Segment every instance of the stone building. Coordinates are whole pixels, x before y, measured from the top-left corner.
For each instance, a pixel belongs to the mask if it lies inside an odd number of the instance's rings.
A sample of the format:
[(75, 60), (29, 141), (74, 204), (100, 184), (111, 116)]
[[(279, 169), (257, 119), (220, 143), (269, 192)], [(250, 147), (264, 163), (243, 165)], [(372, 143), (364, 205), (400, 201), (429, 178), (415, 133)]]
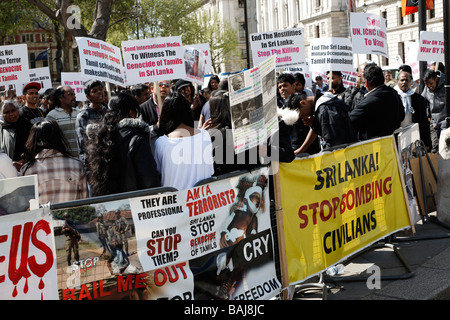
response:
[[(349, 37), (349, 0), (256, 0), (256, 10), (257, 32), (261, 32), (296, 27), (304, 27), (306, 57), (308, 58), (310, 39), (322, 37)], [(380, 66), (394, 65), (398, 58), (405, 62), (406, 45), (408, 41), (419, 41), (418, 13), (402, 17), (400, 0), (355, 0), (355, 12), (364, 12), (377, 14), (386, 19), (387, 23), (388, 58), (378, 56), (374, 57), (368, 56), (367, 60), (376, 61)], [(443, 32), (443, 1), (435, 1), (435, 10), (427, 10), (427, 31)]]

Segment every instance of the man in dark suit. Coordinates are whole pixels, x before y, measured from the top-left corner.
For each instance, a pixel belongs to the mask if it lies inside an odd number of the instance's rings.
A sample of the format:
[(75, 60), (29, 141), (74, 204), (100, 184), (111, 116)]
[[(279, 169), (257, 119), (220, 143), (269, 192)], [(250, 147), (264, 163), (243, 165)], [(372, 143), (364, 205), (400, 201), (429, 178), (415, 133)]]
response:
[(368, 92), (361, 101), (350, 113), (350, 118), (353, 125), (358, 134), (358, 139), (363, 140), (390, 135), (399, 127), (405, 116), (404, 108), (401, 100), (396, 90), (385, 85), (382, 69), (373, 63), (367, 65), (364, 70), (365, 85)]
[(158, 100), (158, 95), (155, 87), (153, 82), (151, 85), (151, 95), (149, 99), (140, 105), (140, 118), (148, 124), (153, 125), (157, 123), (159, 119), (159, 117), (164, 100), (170, 93), (170, 81), (166, 80), (159, 82), (159, 95), (161, 99), (160, 106)]
[(402, 128), (414, 123), (418, 123), (420, 133), (420, 137), (429, 151), (431, 151), (431, 144), (430, 125), (427, 114), (428, 106), (428, 101), (422, 96), (414, 91), (415, 90), (411, 87), (412, 81), (412, 75), (405, 71), (401, 71), (398, 75), (397, 86), (393, 89), (396, 89), (402, 100), (405, 111), (405, 117), (401, 124)]

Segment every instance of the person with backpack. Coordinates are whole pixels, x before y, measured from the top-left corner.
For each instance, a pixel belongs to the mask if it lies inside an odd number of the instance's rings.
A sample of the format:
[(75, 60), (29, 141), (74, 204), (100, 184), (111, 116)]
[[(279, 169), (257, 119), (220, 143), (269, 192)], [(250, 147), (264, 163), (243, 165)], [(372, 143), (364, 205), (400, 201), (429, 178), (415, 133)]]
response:
[(313, 134), (319, 137), (322, 150), (324, 150), (341, 145), (356, 142), (356, 133), (351, 123), (348, 111), (344, 102), (333, 94), (326, 92), (314, 103), (313, 98), (308, 98), (305, 93), (296, 93), (291, 95), (287, 103), (294, 107), (298, 107), (300, 117), (304, 123), (310, 125)]

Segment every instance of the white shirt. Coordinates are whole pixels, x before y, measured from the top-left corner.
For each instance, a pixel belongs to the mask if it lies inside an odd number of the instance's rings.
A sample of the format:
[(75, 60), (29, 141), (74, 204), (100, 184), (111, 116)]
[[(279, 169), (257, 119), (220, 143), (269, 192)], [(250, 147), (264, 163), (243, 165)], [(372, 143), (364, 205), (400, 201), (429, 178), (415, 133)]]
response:
[(12, 161), (8, 156), (8, 155), (2, 152), (0, 152), (0, 179), (11, 178), (18, 177), (18, 172), (14, 166), (13, 165)]
[(161, 173), (161, 182), (162, 186), (175, 188), (178, 190), (184, 190), (192, 187), (200, 180), (211, 177), (214, 172), (212, 150), (212, 145), (210, 137), (207, 131), (200, 129), (201, 132), (189, 137), (177, 138), (170, 138), (165, 135), (158, 138), (155, 144), (155, 159), (158, 171)]

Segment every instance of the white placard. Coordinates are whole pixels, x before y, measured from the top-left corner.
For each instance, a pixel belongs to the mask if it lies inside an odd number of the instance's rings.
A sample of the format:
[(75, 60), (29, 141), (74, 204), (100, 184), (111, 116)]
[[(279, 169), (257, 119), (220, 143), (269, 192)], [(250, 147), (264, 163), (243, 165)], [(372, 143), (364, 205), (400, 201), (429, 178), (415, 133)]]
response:
[(192, 47), (197, 49), (198, 50), (203, 52), (204, 56), (204, 74), (207, 75), (212, 73), (212, 67), (211, 52), (209, 43), (203, 43), (201, 44), (197, 44), (189, 45), (189, 47)]
[(420, 65), (418, 59), (418, 50), (419, 45), (418, 42), (412, 41), (406, 41), (405, 44), (405, 59), (406, 64), (410, 66), (412, 70), (412, 76), (414, 81), (419, 80), (420, 78)]
[(84, 84), (85, 80), (80, 72), (62, 72), (61, 75), (61, 85), (66, 86), (70, 86), (74, 91), (76, 95), (76, 100), (79, 101), (85, 101), (87, 100), (86, 96), (84, 92)]
[(331, 38), (322, 38), (312, 39), (310, 43), (310, 70), (316, 72), (339, 71), (343, 72), (344, 71), (352, 72), (354, 70), (353, 63), (353, 59), (352, 44), (348, 38), (340, 38), (335, 37)]
[(120, 48), (101, 40), (83, 37), (76, 37), (80, 57), (81, 73), (85, 80), (91, 79), (95, 79), (123, 86), (127, 85), (126, 84)]
[(444, 36), (442, 32), (434, 32), (422, 31), (420, 34), (420, 38), (418, 52), (418, 61), (424, 61), (431, 62), (429, 61), (444, 62), (446, 57), (444, 56), (445, 52), (444, 47)]
[(0, 255), (3, 259), (0, 265), (0, 274), (3, 278), (0, 282), (0, 300), (59, 300), (57, 283), (56, 266), (56, 258), (54, 238), (50, 217), (48, 209), (40, 209), (38, 210), (28, 211), (0, 217)]
[(28, 50), (26, 44), (20, 44), (14, 45), (0, 46), (0, 86), (13, 84), (29, 83), (29, 73)]
[[(40, 94), (42, 94), (48, 89), (52, 88), (51, 76), (50, 75), (49, 67), (43, 67), (41, 68), (29, 69), (30, 73), (29, 78), (29, 82), (37, 82), (41, 85), (41, 89), (39, 91)], [(27, 83), (17, 84), (16, 85), (16, 95), (20, 97), (23, 93), (23, 88), (28, 82)]]
[(265, 61), (270, 56), (276, 55), (276, 68), (284, 68), (301, 64), (305, 62), (304, 41), (304, 35), (303, 28), (295, 28), (291, 29), (250, 34), (250, 40), (252, 53), (253, 63), (254, 66), (258, 65)]
[(187, 80), (197, 83), (200, 85), (202, 85), (204, 81), (205, 71), (205, 54), (202, 50), (198, 50), (197, 48), (189, 46), (185, 46), (184, 58)]
[(388, 50), (386, 28), (386, 21), (387, 20), (376, 14), (362, 13), (350, 13), (351, 37), (353, 48), (353, 52), (356, 54), (376, 54), (388, 57)]
[(185, 50), (182, 44), (180, 35), (175, 37), (156, 38), (152, 39), (132, 40), (122, 42), (122, 49), (125, 69), (127, 77), (127, 84), (132, 85), (141, 83), (175, 79), (186, 79), (186, 71), (184, 61), (184, 54)]
[(292, 73), (290, 74), (301, 73), (305, 78), (305, 87), (307, 88), (311, 88), (313, 80), (312, 82), (311, 74), (309, 70), (309, 64), (310, 63), (306, 62), (299, 65), (293, 66), (292, 66), (284, 70), (285, 73)]

